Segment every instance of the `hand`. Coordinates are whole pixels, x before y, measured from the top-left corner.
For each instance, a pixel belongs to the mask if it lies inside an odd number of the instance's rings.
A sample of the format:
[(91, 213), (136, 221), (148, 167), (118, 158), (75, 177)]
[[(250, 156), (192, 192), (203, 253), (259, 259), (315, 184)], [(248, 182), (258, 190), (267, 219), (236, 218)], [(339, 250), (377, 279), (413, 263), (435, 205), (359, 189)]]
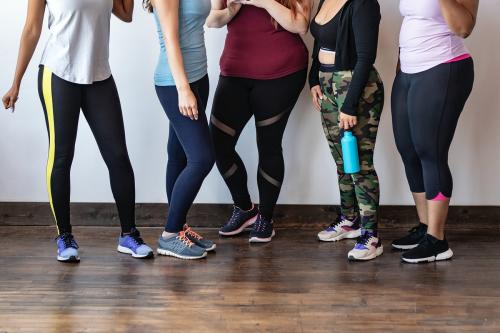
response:
[(16, 86), (12, 86), (8, 92), (6, 93), (2, 99), (3, 105), (5, 109), (12, 109), (12, 112), (16, 111), (15, 110), (15, 103), (17, 102), (19, 93), (19, 88)]
[(341, 112), (340, 111), (339, 120), (339, 126), (341, 129), (348, 130), (351, 128), (352, 128), (357, 125), (357, 117), (355, 116), (348, 115)]
[(236, 2), (245, 5), (252, 5), (259, 8), (266, 8), (266, 7), (269, 2), (270, 1), (274, 1), (276, 0), (236, 0)]
[(319, 112), (321, 109), (321, 101), (324, 97), (320, 87), (321, 86), (317, 85), (311, 88), (311, 90), (312, 100), (315, 107)]
[(233, 17), (236, 15), (241, 8), (242, 4), (240, 1), (241, 0), (228, 0), (227, 3), (227, 8), (230, 16)]
[(179, 89), (178, 93), (179, 99), (179, 109), (182, 115), (188, 117), (192, 120), (198, 120), (198, 113), (197, 100), (191, 89), (189, 87), (184, 89)]

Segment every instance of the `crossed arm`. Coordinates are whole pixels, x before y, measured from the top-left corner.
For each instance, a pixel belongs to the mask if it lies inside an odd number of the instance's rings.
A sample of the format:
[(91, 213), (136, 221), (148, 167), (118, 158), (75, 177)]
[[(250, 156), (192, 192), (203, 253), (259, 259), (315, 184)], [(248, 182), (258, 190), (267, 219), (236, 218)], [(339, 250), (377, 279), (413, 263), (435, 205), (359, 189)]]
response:
[(123, 21), (128, 23), (132, 22), (133, 16), (134, 4), (134, 0), (113, 0), (113, 14), (118, 18)]
[(476, 23), (477, 13), (478, 12), (479, 0), (439, 0), (442, 12), (446, 22), (451, 30), (457, 35), (463, 38), (467, 38), (472, 32)]

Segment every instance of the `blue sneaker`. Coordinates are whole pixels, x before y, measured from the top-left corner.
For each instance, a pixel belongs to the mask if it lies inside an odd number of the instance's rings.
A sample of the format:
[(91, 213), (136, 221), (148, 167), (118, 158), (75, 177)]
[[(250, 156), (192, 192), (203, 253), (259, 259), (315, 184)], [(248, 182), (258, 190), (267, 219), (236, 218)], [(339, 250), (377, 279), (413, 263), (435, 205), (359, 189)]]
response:
[(61, 262), (79, 262), (80, 260), (78, 254), (78, 250), (79, 246), (71, 233), (65, 233), (60, 235), (56, 238), (57, 250), (57, 260)]
[(200, 247), (205, 249), (207, 252), (212, 251), (216, 249), (216, 245), (214, 242), (203, 237), (186, 224), (184, 226), (184, 232), (187, 237), (195, 244)]
[(129, 254), (136, 258), (151, 258), (154, 256), (153, 251), (150, 247), (146, 245), (142, 238), (140, 236), (140, 232), (135, 228), (133, 228), (130, 234), (120, 236), (118, 245), (117, 249), (120, 253)]
[(275, 235), (275, 232), (273, 228), (273, 220), (269, 221), (259, 214), (253, 226), (250, 236), (249, 243), (263, 243), (270, 242)]
[(219, 230), (219, 234), (223, 236), (232, 236), (241, 233), (244, 229), (253, 225), (257, 219), (258, 211), (257, 206), (253, 205), (252, 209), (248, 211), (244, 211), (236, 206), (234, 206), (232, 215), (228, 222)]
[(182, 259), (200, 259), (206, 257), (207, 253), (205, 249), (200, 247), (192, 242), (186, 235), (184, 231), (180, 231), (176, 236), (174, 236), (167, 238), (160, 237), (158, 241), (158, 245), (157, 252), (160, 255), (170, 256)]

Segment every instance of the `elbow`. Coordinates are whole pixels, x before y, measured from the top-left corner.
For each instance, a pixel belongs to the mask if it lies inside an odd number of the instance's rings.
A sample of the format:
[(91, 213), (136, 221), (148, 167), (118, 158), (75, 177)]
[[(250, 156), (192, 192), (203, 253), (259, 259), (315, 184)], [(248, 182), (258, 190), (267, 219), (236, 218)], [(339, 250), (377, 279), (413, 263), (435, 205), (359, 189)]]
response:
[(460, 37), (465, 39), (471, 35), (474, 28), (474, 24), (470, 23), (472, 24), (467, 24), (457, 25), (453, 27), (452, 28), (453, 33)]
[(304, 27), (299, 29), (297, 32), (299, 34), (302, 36), (303, 36), (307, 35), (308, 31), (309, 31), (308, 26), (306, 26)]
[(471, 28), (465, 27), (467, 28), (463, 28), (456, 31), (455, 32), (456, 35), (464, 39), (468, 38), (472, 33), (472, 28)]
[(40, 28), (33, 26), (26, 26), (23, 32), (24, 37), (29, 39), (32, 40), (36, 40), (40, 37), (41, 33), (41, 28)]
[(206, 24), (207, 28), (221, 28), (222, 26), (216, 19), (209, 16), (206, 21)]
[(206, 27), (209, 28), (217, 28), (216, 24), (213, 24), (215, 23), (211, 20), (209, 20), (207, 19), (206, 23)]
[(309, 28), (307, 24), (303, 25), (296, 25), (292, 23), (290, 28), (286, 28), (286, 30), (292, 33), (295, 33), (303, 36), (307, 34), (309, 30)]

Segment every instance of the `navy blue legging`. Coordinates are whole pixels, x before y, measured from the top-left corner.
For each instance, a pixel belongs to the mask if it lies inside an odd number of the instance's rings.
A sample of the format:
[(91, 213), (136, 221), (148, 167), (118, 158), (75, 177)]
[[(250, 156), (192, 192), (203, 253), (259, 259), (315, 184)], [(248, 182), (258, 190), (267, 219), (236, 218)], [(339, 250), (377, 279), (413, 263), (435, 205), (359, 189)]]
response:
[(168, 144), (168, 158), (166, 180), (166, 187), (169, 206), (167, 221), (165, 228), (167, 232), (176, 233), (182, 230), (186, 220), (187, 213), (198, 193), (204, 180), (211, 170), (215, 161), (208, 124), (205, 113), (209, 92), (209, 84), (208, 75), (200, 80), (190, 84), (191, 88), (197, 99), (198, 109), (200, 116), (198, 120), (193, 120), (181, 114), (178, 105), (178, 94), (175, 86), (156, 86), (157, 95), (170, 122)]

